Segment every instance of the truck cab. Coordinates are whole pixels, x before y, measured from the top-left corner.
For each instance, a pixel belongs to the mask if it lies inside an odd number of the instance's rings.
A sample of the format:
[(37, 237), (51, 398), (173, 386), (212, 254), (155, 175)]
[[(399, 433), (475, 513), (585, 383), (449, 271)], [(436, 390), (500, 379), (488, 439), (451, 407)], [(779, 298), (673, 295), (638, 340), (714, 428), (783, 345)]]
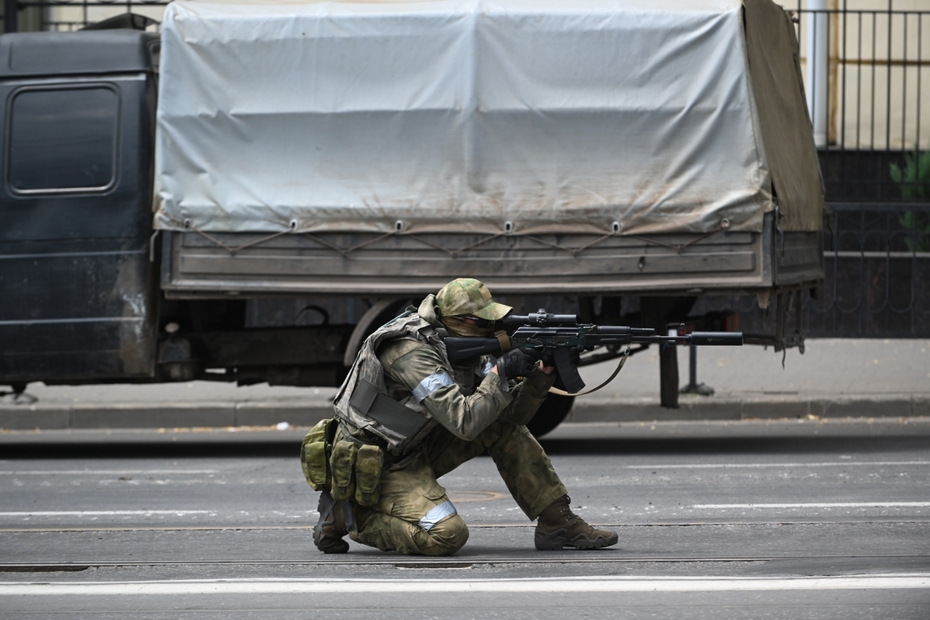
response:
[(19, 384), (40, 378), (48, 382), (88, 382), (146, 378), (154, 375), (156, 339), (156, 279), (150, 255), (151, 219), (158, 35), (128, 30), (10, 34), (0, 37), (0, 93), (4, 130), (0, 161), (4, 181), (0, 186), (0, 371), (4, 383)]

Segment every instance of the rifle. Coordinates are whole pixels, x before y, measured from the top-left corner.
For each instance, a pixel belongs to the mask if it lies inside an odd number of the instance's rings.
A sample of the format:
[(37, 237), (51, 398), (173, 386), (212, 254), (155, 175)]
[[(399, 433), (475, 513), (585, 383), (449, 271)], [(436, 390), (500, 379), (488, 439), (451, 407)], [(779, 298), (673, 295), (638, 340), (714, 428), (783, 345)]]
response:
[[(740, 332), (695, 332), (672, 335), (658, 335), (653, 328), (588, 324), (578, 323), (576, 314), (551, 314), (541, 310), (536, 313), (504, 317), (500, 322), (505, 328), (489, 338), (471, 337), (446, 337), (445, 341), (449, 362), (456, 363), (487, 354), (498, 356), (514, 348), (543, 361), (545, 365), (554, 366), (568, 393), (578, 393), (586, 386), (578, 372), (578, 361), (581, 353), (601, 347), (609, 347), (616, 350), (625, 345), (638, 344), (647, 346), (651, 344), (684, 344), (698, 346), (742, 346), (744, 335)], [(516, 325), (516, 329), (505, 330)]]

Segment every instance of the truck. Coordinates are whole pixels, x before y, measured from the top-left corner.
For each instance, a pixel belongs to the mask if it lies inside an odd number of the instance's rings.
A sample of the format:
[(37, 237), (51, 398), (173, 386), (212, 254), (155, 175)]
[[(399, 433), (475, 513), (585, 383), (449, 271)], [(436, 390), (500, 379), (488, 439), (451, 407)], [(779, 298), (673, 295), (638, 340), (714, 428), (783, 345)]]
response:
[[(514, 308), (576, 312), (583, 321), (665, 329), (683, 323), (705, 329), (736, 329), (726, 312), (694, 314), (696, 299), (749, 295), (779, 313), (776, 333), (747, 335), (746, 341), (782, 348), (803, 344), (803, 335), (786, 333), (783, 319), (792, 301), (816, 292), (823, 277), (823, 187), (806, 104), (792, 16), (770, 0), (487, 0), (400, 2), (197, 1), (170, 3), (158, 33), (137, 29), (145, 19), (121, 19), (74, 32), (13, 33), (0, 36), (0, 91), (4, 127), (0, 166), (0, 382), (20, 394), (31, 381), (58, 384), (171, 382), (201, 380), (300, 386), (339, 386), (366, 336), (400, 310), (457, 277), (476, 277)], [(573, 398), (550, 396), (533, 425), (537, 433), (557, 426), (571, 408)], [(673, 346), (661, 352), (663, 405), (677, 405), (677, 364)], [(616, 357), (622, 352), (602, 349), (582, 358), (582, 365)]]

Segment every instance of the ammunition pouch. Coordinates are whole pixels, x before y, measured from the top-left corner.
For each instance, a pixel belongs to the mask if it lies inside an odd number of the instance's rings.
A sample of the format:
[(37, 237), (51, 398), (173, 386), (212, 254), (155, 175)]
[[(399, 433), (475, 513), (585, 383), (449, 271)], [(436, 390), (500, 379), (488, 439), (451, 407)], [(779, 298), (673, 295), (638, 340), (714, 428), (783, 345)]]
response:
[(304, 476), (310, 486), (316, 491), (320, 491), (329, 487), (331, 482), (329, 463), (333, 447), (332, 442), (339, 424), (333, 419), (326, 419), (321, 421), (310, 430), (304, 438), (302, 442), (300, 459)]
[(354, 467), (358, 449), (358, 445), (352, 441), (342, 438), (334, 444), (330, 462), (332, 474), (332, 486), (331, 493), (334, 500), (339, 501), (354, 499), (355, 486), (354, 475)]
[(379, 499), (380, 480), (384, 462), (384, 452), (378, 445), (362, 445), (358, 450), (355, 463), (356, 483), (355, 499), (360, 506), (374, 506)]
[(349, 500), (365, 507), (375, 506), (379, 499), (380, 480), (384, 464), (384, 451), (379, 445), (359, 444), (341, 435), (333, 445), (330, 460), (330, 469), (332, 476), (331, 494), (336, 501)]

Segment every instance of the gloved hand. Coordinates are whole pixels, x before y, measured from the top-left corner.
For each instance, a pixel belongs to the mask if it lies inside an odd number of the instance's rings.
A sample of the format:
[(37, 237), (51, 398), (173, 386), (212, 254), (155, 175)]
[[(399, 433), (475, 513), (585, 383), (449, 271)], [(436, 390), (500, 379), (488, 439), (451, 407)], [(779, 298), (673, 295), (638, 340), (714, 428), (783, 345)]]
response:
[(497, 363), (498, 374), (505, 379), (513, 379), (522, 376), (528, 376), (537, 366), (537, 360), (531, 356), (518, 349), (513, 349), (501, 357)]

